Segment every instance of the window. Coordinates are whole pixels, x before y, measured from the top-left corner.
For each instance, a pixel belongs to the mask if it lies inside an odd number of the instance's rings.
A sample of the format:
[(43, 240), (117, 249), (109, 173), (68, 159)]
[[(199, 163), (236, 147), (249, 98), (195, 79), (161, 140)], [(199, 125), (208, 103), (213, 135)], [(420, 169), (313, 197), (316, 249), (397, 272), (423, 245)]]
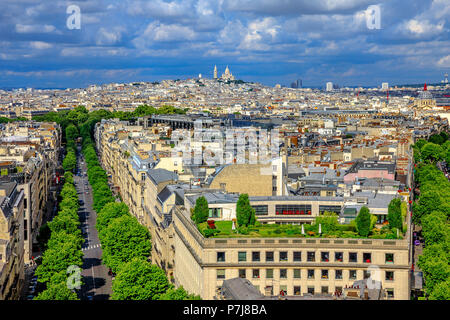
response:
[(307, 261), (310, 262), (315, 262), (315, 252), (307, 252)]
[(225, 252), (217, 252), (217, 262), (225, 262)]
[(246, 269), (239, 269), (239, 278), (246, 278)]
[(273, 294), (273, 286), (266, 286), (265, 289), (265, 295), (270, 296), (274, 295)]
[(266, 262), (273, 262), (274, 260), (274, 253), (273, 251), (269, 251), (267, 252), (266, 253)]
[(225, 269), (217, 269), (217, 279), (225, 279)]
[(314, 295), (315, 293), (314, 287), (312, 286), (308, 286), (307, 291), (309, 294)]
[(393, 264), (394, 262), (394, 254), (392, 253), (386, 253), (385, 256), (385, 263), (388, 264)]
[(259, 251), (257, 252), (252, 252), (252, 261), (255, 262), (259, 262), (260, 260), (260, 253)]
[(27, 209), (27, 200), (25, 197), (24, 202), (24, 209)]
[(335, 279), (338, 280), (342, 280), (343, 271), (340, 269), (336, 270), (335, 271)]
[(255, 215), (257, 216), (264, 215), (268, 215), (268, 206), (266, 205), (256, 205), (251, 207), (255, 210)]
[(385, 276), (385, 280), (389, 281), (393, 281), (394, 279), (394, 272), (392, 271), (386, 271)]
[(349, 253), (349, 262), (357, 262), (357, 253)]
[(246, 253), (248, 252), (238, 252), (238, 260), (239, 262), (243, 262), (247, 261), (246, 257)]
[(301, 269), (294, 269), (293, 272), (293, 278), (300, 279), (301, 277)]
[(372, 273), (368, 270), (364, 270), (363, 273), (363, 278), (366, 279), (370, 278), (371, 274)]
[(321, 261), (324, 262), (329, 262), (329, 252), (321, 252)]
[(322, 286), (321, 289), (321, 293), (324, 294), (328, 294), (328, 286)]
[(274, 190), (272, 191), (277, 191), (277, 187), (275, 186), (274, 185), (272, 189)]
[(221, 218), (222, 214), (222, 208), (209, 208), (209, 212), (208, 217), (211, 218)]
[(328, 279), (328, 270), (322, 270), (321, 273), (321, 279)]
[(294, 295), (301, 295), (301, 287), (299, 286), (294, 286), (293, 289)]
[(350, 270), (349, 273), (349, 279), (354, 280), (356, 279), (356, 270)]
[(394, 289), (390, 288), (388, 289), (386, 289), (388, 299), (389, 298), (394, 298)]
[(273, 269), (266, 269), (266, 278), (269, 279), (273, 279)]
[(146, 173), (141, 173), (141, 181), (145, 181), (146, 175)]
[(287, 277), (287, 269), (280, 269), (280, 279), (286, 279)]
[[(326, 211), (331, 212), (335, 212), (333, 213), (339, 214), (341, 211), (341, 206), (335, 206), (319, 205), (319, 215), (321, 215)], [(327, 191), (329, 192), (326, 193), (330, 192), (332, 196), (333, 192)]]
[(335, 252), (335, 262), (343, 262), (343, 252)]
[(293, 254), (293, 261), (296, 262), (300, 262), (301, 260), (301, 251), (294, 251)]
[(252, 277), (255, 279), (256, 278), (260, 278), (260, 270), (258, 269), (253, 269), (252, 273)]
[(281, 253), (280, 251), (280, 261), (287, 261), (288, 259), (288, 253), (286, 251), (282, 251)]
[(314, 273), (315, 270), (311, 269), (308, 269), (307, 273), (308, 275), (308, 279), (314, 279), (314, 275), (315, 271)]
[(363, 262), (366, 263), (371, 263), (371, 253), (363, 253)]
[(311, 205), (298, 205), (291, 204), (287, 205), (276, 205), (275, 207), (276, 211), (276, 215), (311, 215)]

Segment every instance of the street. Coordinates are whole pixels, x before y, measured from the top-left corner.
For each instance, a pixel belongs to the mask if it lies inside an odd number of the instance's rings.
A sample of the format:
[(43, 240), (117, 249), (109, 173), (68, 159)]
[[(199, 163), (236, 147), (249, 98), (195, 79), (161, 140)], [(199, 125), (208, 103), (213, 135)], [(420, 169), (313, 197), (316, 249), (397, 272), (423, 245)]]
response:
[(92, 190), (86, 174), (87, 168), (83, 157), (81, 153), (81, 148), (78, 146), (77, 164), (80, 175), (74, 175), (74, 181), (81, 203), (79, 213), (81, 223), (81, 227), (85, 240), (82, 249), (84, 255), (83, 260), (84, 260), (82, 268), (83, 285), (81, 289), (81, 299), (98, 300), (108, 300), (111, 293), (112, 278), (108, 274), (108, 268), (101, 264), (102, 251), (96, 228), (95, 229), (96, 219), (96, 213), (92, 207), (93, 201), (92, 194)]

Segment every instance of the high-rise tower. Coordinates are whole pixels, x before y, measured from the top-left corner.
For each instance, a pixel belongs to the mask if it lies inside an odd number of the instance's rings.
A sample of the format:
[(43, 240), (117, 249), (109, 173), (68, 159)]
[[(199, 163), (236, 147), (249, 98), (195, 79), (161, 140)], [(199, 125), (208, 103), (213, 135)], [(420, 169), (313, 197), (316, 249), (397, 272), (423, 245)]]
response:
[(217, 67), (215, 64), (214, 71), (214, 79), (217, 79), (218, 77)]

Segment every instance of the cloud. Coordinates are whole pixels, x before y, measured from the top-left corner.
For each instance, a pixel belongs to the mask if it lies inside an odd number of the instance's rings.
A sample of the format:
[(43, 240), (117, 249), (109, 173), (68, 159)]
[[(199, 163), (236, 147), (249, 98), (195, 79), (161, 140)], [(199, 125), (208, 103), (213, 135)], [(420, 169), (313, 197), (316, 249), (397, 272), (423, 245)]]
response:
[(439, 67), (450, 68), (450, 55), (446, 55), (448, 56), (445, 56), (438, 60), (437, 64)]
[(113, 45), (121, 41), (122, 33), (124, 32), (124, 28), (122, 27), (115, 27), (109, 30), (103, 27), (102, 27), (98, 30), (96, 40), (96, 44), (100, 46), (109, 45)]
[(55, 31), (56, 30), (55, 26), (51, 25), (31, 25), (15, 24), (15, 29), (17, 33), (50, 33)]
[(30, 46), (35, 49), (41, 50), (43, 49), (47, 49), (53, 47), (53, 45), (45, 42), (39, 41), (32, 41), (31, 43), (30, 41)]

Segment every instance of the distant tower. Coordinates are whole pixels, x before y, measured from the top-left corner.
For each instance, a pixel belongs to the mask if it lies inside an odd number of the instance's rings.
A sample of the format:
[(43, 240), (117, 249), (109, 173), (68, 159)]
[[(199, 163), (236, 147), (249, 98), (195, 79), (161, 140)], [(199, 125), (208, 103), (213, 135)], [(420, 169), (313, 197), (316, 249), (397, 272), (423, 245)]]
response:
[(389, 87), (389, 83), (387, 82), (383, 82), (382, 85), (382, 90), (388, 90)]
[(327, 82), (326, 85), (326, 91), (332, 91), (333, 89), (333, 83), (331, 82)]
[(217, 79), (218, 77), (218, 76), (217, 73), (218, 75), (217, 67), (215, 64), (214, 71), (214, 79)]
[(445, 73), (444, 76), (444, 83), (447, 84), (448, 82), (448, 73)]

